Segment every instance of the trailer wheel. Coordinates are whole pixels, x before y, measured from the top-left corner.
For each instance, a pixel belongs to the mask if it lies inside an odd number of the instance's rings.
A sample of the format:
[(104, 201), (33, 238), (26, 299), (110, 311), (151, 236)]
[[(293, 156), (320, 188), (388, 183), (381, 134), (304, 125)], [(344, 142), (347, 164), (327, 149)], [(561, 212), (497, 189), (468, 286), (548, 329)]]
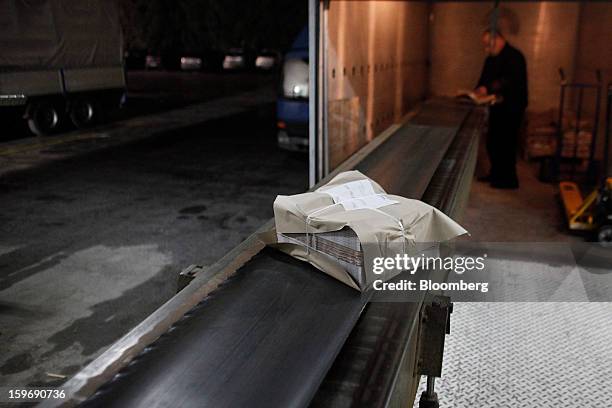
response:
[(601, 227), (600, 227), (597, 234), (597, 241), (603, 246), (608, 247), (612, 247), (612, 225), (605, 225)]
[(28, 118), (27, 120), (29, 129), (35, 134), (39, 136), (42, 136), (51, 134), (58, 130), (61, 120), (61, 115), (59, 110), (56, 105), (48, 101), (39, 101), (30, 106), (28, 113)]
[(88, 98), (77, 98), (71, 102), (70, 106), (69, 113), (71, 120), (76, 127), (80, 128), (84, 128), (89, 127), (95, 124), (98, 116), (98, 112), (97, 105)]

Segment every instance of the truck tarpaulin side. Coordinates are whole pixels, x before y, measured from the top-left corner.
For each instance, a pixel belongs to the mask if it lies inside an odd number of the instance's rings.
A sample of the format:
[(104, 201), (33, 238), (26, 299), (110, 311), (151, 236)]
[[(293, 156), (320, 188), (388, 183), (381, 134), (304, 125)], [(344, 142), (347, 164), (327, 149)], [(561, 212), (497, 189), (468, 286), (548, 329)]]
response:
[(22, 95), (26, 97), (123, 88), (125, 83), (122, 64), (122, 37), (117, 8), (114, 1), (92, 0), (81, 1), (57, 0), (32, 1), (28, 0), (0, 0), (0, 87), (0, 95)]
[(122, 38), (117, 9), (115, 1), (91, 0), (76, 1), (68, 0), (50, 0), (42, 1), (20, 0), (0, 0), (0, 66), (3, 71), (24, 70), (43, 70), (50, 69), (121, 66), (122, 62)]

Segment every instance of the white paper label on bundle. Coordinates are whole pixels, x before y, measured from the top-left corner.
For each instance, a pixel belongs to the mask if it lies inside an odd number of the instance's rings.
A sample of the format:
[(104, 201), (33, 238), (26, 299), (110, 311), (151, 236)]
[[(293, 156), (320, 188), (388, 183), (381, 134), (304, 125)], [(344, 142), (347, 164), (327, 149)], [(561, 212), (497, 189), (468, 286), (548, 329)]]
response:
[(318, 190), (316, 191), (330, 195), (335, 203), (344, 202), (348, 200), (364, 197), (373, 196), (378, 194), (374, 191), (372, 183), (368, 180), (357, 180), (322, 190)]
[(393, 200), (389, 198), (383, 194), (375, 194), (373, 195), (350, 199), (340, 202), (346, 211), (361, 209), (374, 209), (382, 207), (389, 205), (398, 203), (398, 201)]

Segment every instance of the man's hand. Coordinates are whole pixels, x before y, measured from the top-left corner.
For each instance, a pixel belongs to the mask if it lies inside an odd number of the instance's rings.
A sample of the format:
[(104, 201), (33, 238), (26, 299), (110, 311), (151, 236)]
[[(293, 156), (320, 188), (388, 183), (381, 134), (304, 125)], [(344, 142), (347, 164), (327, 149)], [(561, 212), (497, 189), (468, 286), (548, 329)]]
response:
[(477, 96), (486, 96), (488, 93), (487, 88), (484, 86), (480, 86), (475, 89), (474, 92)]

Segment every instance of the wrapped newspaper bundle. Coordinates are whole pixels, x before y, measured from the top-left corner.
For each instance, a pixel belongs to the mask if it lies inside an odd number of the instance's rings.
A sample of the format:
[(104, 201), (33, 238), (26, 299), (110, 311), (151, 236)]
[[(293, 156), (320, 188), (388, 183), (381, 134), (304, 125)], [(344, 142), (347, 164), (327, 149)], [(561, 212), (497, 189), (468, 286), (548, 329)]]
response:
[(467, 233), (467, 231), (439, 210), (421, 201), (388, 194), (375, 182), (358, 171), (349, 171), (338, 174), (327, 184), (312, 192), (288, 196), (277, 196), (274, 206), (275, 229), (264, 239), (267, 243), (296, 258), (308, 262), (323, 272), (360, 291), (366, 291), (375, 280), (389, 280), (401, 270), (390, 270), (375, 275), (373, 265), (376, 258), (403, 256), (437, 256), (439, 243)]

